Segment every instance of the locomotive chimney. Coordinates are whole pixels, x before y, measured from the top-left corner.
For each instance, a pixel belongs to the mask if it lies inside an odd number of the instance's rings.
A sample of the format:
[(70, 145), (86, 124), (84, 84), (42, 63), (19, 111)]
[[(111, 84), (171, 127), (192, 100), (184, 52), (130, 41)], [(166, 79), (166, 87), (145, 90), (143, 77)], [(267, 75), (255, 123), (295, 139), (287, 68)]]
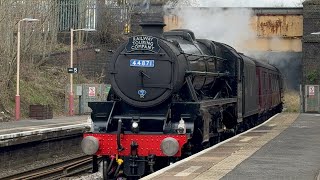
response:
[(142, 29), (144, 35), (156, 36), (161, 37), (163, 33), (163, 27), (167, 25), (164, 23), (163, 16), (161, 13), (146, 13), (142, 15), (142, 21), (140, 25)]

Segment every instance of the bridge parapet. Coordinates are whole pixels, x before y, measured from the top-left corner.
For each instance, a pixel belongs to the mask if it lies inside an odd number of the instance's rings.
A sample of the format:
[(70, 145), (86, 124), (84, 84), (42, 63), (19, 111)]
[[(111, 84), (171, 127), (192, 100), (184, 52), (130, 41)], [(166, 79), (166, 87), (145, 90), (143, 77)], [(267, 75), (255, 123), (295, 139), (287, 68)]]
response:
[[(241, 50), (249, 49), (255, 51), (270, 51), (293, 52), (302, 52), (302, 46), (301, 41), (303, 34), (303, 8), (252, 8), (252, 16), (250, 20), (250, 25), (253, 31), (256, 35), (256, 38), (251, 39), (240, 47), (245, 47)], [(165, 22), (167, 25), (165, 28), (165, 32), (172, 29), (181, 28), (183, 25), (183, 18), (179, 17), (179, 15), (170, 14), (164, 16)], [(208, 10), (212, 9), (213, 11), (218, 8), (195, 8), (198, 9)], [(222, 10), (234, 9), (236, 8), (222, 8)]]

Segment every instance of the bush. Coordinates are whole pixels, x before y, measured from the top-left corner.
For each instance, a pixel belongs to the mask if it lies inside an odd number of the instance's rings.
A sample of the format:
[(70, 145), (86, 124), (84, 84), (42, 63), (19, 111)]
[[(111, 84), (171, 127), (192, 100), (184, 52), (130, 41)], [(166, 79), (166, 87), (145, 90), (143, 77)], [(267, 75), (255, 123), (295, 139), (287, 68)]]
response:
[(300, 112), (300, 99), (299, 92), (297, 91), (291, 90), (284, 92), (284, 112)]

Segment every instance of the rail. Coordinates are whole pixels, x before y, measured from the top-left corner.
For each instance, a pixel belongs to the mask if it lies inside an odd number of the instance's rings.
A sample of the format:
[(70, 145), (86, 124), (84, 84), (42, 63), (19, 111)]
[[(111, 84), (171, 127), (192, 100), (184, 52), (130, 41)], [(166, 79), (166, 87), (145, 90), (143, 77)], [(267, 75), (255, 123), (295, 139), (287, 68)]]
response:
[(68, 177), (74, 175), (89, 171), (92, 169), (92, 157), (90, 156), (81, 156), (68, 160), (52, 164), (51, 165), (35, 169), (30, 170), (2, 178), (4, 180), (17, 180), (42, 179), (59, 179), (64, 177)]

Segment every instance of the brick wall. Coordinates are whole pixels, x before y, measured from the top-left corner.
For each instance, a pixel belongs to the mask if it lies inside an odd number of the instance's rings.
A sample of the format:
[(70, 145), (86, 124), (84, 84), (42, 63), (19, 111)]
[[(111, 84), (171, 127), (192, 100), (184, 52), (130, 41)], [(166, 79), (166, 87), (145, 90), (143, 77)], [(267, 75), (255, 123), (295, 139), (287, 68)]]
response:
[(310, 1), (306, 1), (302, 4), (304, 5), (303, 10), (304, 10), (303, 15), (304, 18), (303, 23), (303, 43), (302, 47), (303, 53), (303, 84), (318, 84), (320, 83), (319, 79), (319, 75), (312, 73), (315, 72), (319, 72), (320, 70), (320, 35), (312, 35), (311, 33), (320, 31), (320, 0), (308, 0)]
[(302, 41), (303, 43), (302, 47), (303, 55), (303, 60), (302, 64), (303, 68), (302, 75), (302, 103), (302, 111), (305, 112), (305, 100), (304, 93), (305, 95), (305, 90), (304, 86), (309, 84), (320, 84), (320, 35), (312, 35), (311, 33), (320, 31), (320, 0), (308, 0), (303, 3), (303, 37)]
[(303, 47), (302, 45), (303, 51), (303, 82), (306, 84), (320, 84), (320, 35), (305, 35), (303, 38)]
[[(108, 71), (109, 67), (109, 63), (111, 59), (112, 55), (113, 54), (107, 51), (111, 50), (115, 50), (118, 46), (116, 45), (110, 46), (112, 45), (103, 45), (95, 47), (94, 47), (75, 50), (74, 53), (74, 67), (78, 67), (79, 69), (79, 73), (83, 74), (84, 75), (89, 79), (93, 79), (101, 75), (102, 74), (106, 75)], [(51, 54), (46, 62), (46, 64), (52, 65), (54, 66), (65, 67), (65, 68), (69, 67), (70, 61), (70, 52), (61, 52), (63, 53), (59, 53)]]
[(303, 28), (304, 35), (308, 35), (313, 32), (316, 32), (320, 31), (320, 9), (320, 0), (308, 0), (303, 3), (303, 18), (304, 18), (303, 22), (304, 30)]

